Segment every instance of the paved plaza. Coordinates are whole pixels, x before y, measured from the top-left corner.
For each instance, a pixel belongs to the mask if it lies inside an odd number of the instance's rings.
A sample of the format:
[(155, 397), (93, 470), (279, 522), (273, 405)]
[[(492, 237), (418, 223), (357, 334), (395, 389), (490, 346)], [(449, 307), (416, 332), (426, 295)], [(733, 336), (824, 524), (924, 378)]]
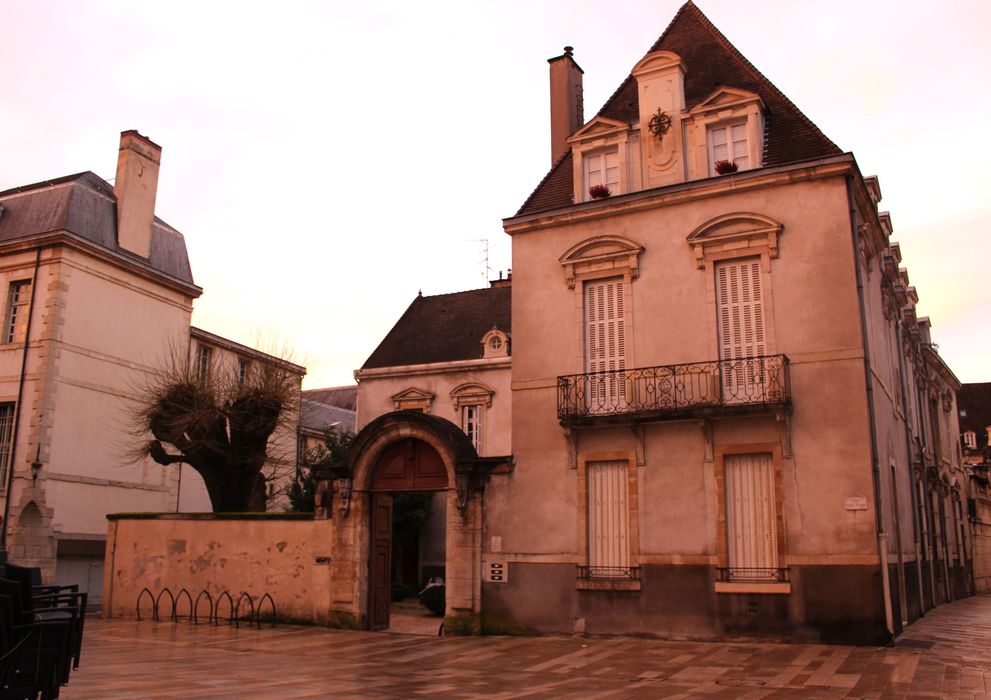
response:
[(869, 647), (666, 641), (626, 638), (538, 637), (436, 637), (287, 626), (259, 630), (165, 622), (88, 620), (81, 664), (61, 698), (195, 699), (258, 698), (623, 698), (991, 698), (991, 597), (977, 597), (942, 606), (911, 627), (892, 647)]

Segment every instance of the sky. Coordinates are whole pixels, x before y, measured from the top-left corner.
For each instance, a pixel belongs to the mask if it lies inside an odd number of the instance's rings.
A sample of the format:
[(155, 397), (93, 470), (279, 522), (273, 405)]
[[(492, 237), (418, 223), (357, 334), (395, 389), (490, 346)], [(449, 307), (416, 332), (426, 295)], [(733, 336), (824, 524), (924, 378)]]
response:
[[(264, 350), (290, 348), (293, 360), (308, 367), (304, 389), (346, 384), (418, 293), (429, 295), (478, 288), (510, 266), (510, 244), (500, 221), (514, 213), (550, 167), (547, 62), (569, 44), (584, 72), (586, 119), (591, 118), (666, 27), (682, 3), (678, 0), (569, 0), (295, 2), (1, 0), (5, 29), (0, 54), (0, 190), (88, 170), (110, 181), (115, 175), (119, 132), (134, 128), (163, 147), (156, 213), (185, 235), (195, 282), (205, 290), (194, 306), (193, 325)], [(991, 199), (985, 165), (990, 165), (991, 2), (975, 1), (812, 0), (698, 0), (697, 5), (742, 53), (842, 149), (853, 152), (864, 175), (877, 174), (909, 275), (920, 296), (919, 315), (930, 315), (940, 354), (963, 382), (991, 381), (986, 355), (987, 260)]]

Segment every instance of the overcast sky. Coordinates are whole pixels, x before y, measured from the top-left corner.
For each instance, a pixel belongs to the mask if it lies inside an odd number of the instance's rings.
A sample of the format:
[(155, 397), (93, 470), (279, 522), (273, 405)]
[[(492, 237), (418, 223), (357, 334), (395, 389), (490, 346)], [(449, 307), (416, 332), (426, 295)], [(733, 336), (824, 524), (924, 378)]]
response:
[[(294, 347), (294, 359), (309, 367), (305, 388), (346, 384), (417, 294), (437, 294), (484, 286), (486, 240), (491, 277), (510, 266), (510, 241), (500, 228), (549, 169), (548, 59), (569, 43), (585, 73), (586, 118), (590, 118), (659, 36), (682, 3), (676, 0), (515, 1), (165, 2), (2, 0), (4, 33), (0, 51), (0, 190), (90, 169), (107, 180), (115, 176), (119, 132), (135, 128), (163, 147), (157, 214), (185, 234), (195, 281), (205, 290), (194, 306), (193, 324), (248, 345)], [(864, 175), (877, 174), (912, 283), (919, 289), (919, 315), (930, 315), (941, 354), (962, 381), (991, 381), (987, 352), (989, 196), (991, 76), (991, 3), (834, 0), (828, 2), (700, 0), (697, 4), (726, 36), (842, 149), (854, 153)]]

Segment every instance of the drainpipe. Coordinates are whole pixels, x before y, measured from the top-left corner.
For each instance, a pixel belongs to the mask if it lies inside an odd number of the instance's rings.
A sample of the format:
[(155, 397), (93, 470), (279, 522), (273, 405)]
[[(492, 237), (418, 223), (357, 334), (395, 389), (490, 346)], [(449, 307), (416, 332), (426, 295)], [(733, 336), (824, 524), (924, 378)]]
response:
[(898, 353), (901, 383), (901, 399), (904, 422), (906, 445), (906, 454), (908, 461), (908, 470), (912, 508), (913, 530), (919, 600), (919, 613), (921, 618), (925, 614), (923, 588), (920, 523), (918, 516), (918, 496), (912, 464), (913, 445), (908, 400), (907, 374), (904, 354), (903, 323), (900, 314), (896, 320), (896, 327), (898, 343)]
[(846, 176), (849, 212), (851, 227), (853, 260), (854, 264), (864, 353), (864, 365), (871, 449), (872, 475), (878, 546), (881, 568), (884, 612), (887, 631), (893, 638), (894, 632), (890, 582), (888, 570), (887, 534), (884, 528), (876, 428), (873, 381), (870, 363), (870, 348), (865, 306), (863, 281), (859, 263), (857, 220), (857, 213), (854, 198), (852, 176)]
[(12, 485), (19, 429), (20, 419), (23, 412), (22, 402), (26, 373), (27, 360), (34, 306), (38, 291), (38, 274), (43, 247), (39, 247), (37, 251), (32, 280), (32, 288), (31, 297), (28, 308), (28, 317), (22, 351), (22, 360), (17, 395), (16, 412), (12, 429), (12, 436), (5, 488), (5, 499), (2, 523), (0, 523), (0, 562), (6, 562), (8, 553), (7, 544), (7, 534), (9, 527), (9, 517)]

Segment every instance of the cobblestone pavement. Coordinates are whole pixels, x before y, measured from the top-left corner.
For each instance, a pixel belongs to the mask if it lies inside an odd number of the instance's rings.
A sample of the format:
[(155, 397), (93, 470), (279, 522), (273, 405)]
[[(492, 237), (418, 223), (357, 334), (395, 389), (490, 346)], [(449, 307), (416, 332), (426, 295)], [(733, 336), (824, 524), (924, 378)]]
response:
[(61, 698), (157, 698), (416, 698), (796, 698), (991, 698), (991, 597), (977, 597), (942, 606), (912, 626), (893, 647), (677, 642), (625, 638), (525, 637), (443, 638), (285, 626), (260, 630), (165, 622), (88, 620), (81, 664)]

